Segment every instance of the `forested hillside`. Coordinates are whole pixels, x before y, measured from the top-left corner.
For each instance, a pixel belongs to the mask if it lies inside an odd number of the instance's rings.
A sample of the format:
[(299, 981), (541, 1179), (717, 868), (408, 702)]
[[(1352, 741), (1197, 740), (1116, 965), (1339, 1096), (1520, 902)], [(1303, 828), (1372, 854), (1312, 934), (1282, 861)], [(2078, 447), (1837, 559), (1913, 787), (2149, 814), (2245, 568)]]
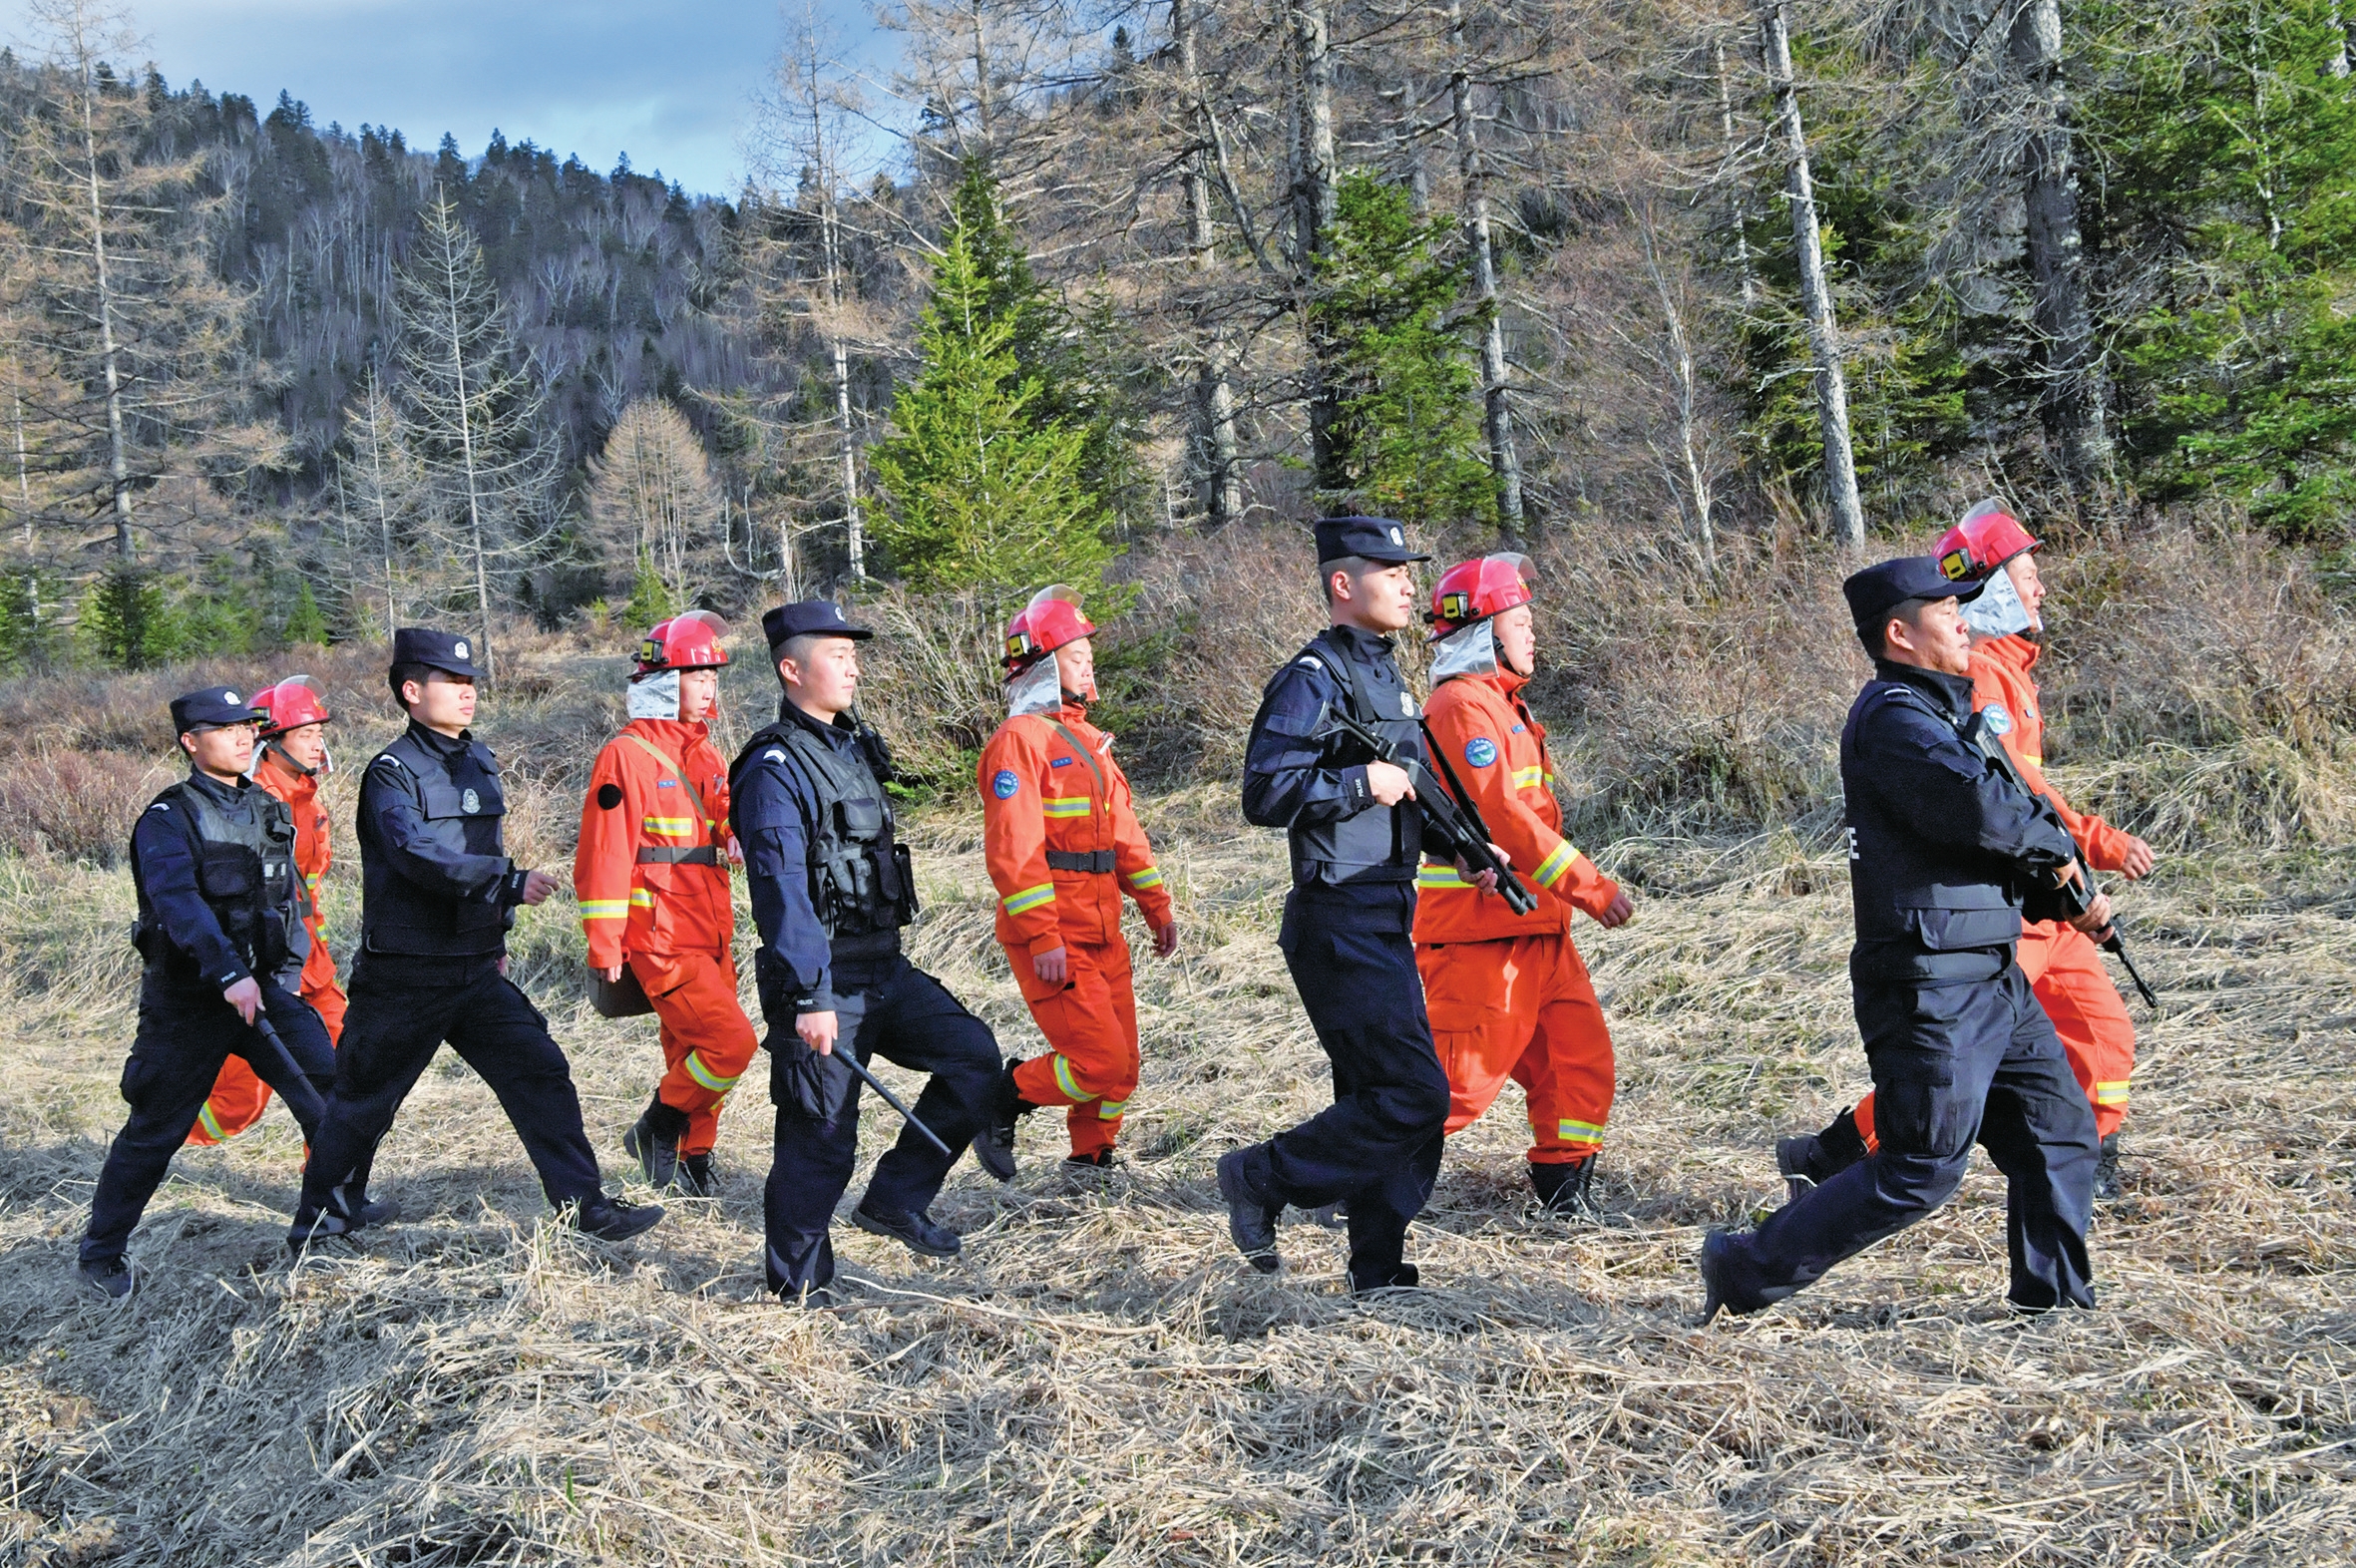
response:
[(7, 379), (5, 642), (11, 665), (156, 659), (357, 634), (405, 614), (564, 617), (630, 595), (633, 614), (864, 577), (1013, 594), (1068, 558), (1078, 579), (1155, 534), (1356, 504), (1473, 537), (1525, 538), (1588, 515), (1711, 572), (1760, 540), (1916, 529), (1993, 490), (2082, 539), (2185, 509), (2338, 559), (2351, 489), (2356, 103), (2342, 0), (2241, 5), (2036, 1), (1180, 0), (1146, 9), (1055, 0), (908, 0), (888, 13), (903, 48), (889, 88), (840, 65), (829, 39), (805, 31), (780, 52), (744, 191), (695, 196), (623, 166), (605, 175), (527, 143), (416, 151), (396, 128), (320, 126), (286, 93), (267, 111), (134, 57), (114, 20), (83, 0), (42, 0), (36, 51), (0, 56), (0, 375)]

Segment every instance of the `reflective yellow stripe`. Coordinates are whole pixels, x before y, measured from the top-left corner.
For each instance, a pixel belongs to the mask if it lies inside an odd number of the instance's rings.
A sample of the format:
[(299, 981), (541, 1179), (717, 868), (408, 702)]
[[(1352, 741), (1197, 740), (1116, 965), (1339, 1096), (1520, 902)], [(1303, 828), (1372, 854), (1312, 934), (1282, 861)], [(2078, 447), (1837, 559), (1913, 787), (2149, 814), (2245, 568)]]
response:
[(610, 900), (582, 900), (579, 906), (583, 921), (599, 920), (625, 920), (629, 901), (620, 899)]
[(1089, 1097), (1078, 1085), (1070, 1072), (1067, 1060), (1060, 1052), (1051, 1057), (1053, 1070), (1058, 1085), (1065, 1094), (1075, 1101), (1085, 1102)]
[(653, 899), (650, 891), (643, 889), (632, 890), (629, 900), (630, 907), (652, 910), (653, 905)]
[(642, 827), (646, 832), (676, 836), (690, 835), (695, 830), (695, 819), (691, 817), (665, 817), (647, 816), (642, 818)]
[(1116, 1101), (1105, 1099), (1099, 1101), (1098, 1115), (1101, 1120), (1118, 1120), (1125, 1112), (1126, 1100)]
[(2024, 758), (2033, 765), (2042, 767), (2043, 759), (2042, 754), (2030, 753), (2023, 753)]
[(2096, 1102), (2100, 1104), (2111, 1105), (2128, 1102), (2130, 1091), (2130, 1080), (2098, 1081), (2094, 1084)]
[(1131, 874), (1128, 879), (1133, 889), (1144, 890), (1159, 887), (1164, 884), (1163, 874), (1155, 867), (1150, 866)]
[(1602, 1142), (1605, 1130), (1603, 1124), (1588, 1123), (1565, 1118), (1559, 1121), (1557, 1137), (1564, 1140)]
[(198, 1119), (208, 1136), (216, 1142), (226, 1142), (230, 1135), (221, 1128), (208, 1101), (199, 1108)]
[(702, 1063), (697, 1053), (690, 1051), (684, 1058), (684, 1063), (691, 1076), (703, 1087), (714, 1093), (727, 1093), (738, 1079), (733, 1077), (721, 1077), (709, 1071)]
[(1551, 888), (1568, 870), (1579, 855), (1579, 851), (1565, 839), (1550, 853), (1533, 874), (1538, 884)]
[(1001, 900), (1005, 911), (1009, 915), (1017, 915), (1052, 901), (1055, 895), (1052, 883), (1022, 890)]
[(1041, 802), (1043, 815), (1049, 818), (1063, 819), (1084, 818), (1089, 815), (1091, 802), (1087, 796), (1077, 797), (1043, 797)]
[(1466, 882), (1452, 866), (1425, 863), (1418, 867), (1417, 886), (1422, 889), (1470, 889), (1474, 885)]
[(1516, 788), (1530, 788), (1537, 787), (1545, 781), (1545, 771), (1540, 765), (1527, 768), (1516, 770), (1513, 775), (1513, 783)]

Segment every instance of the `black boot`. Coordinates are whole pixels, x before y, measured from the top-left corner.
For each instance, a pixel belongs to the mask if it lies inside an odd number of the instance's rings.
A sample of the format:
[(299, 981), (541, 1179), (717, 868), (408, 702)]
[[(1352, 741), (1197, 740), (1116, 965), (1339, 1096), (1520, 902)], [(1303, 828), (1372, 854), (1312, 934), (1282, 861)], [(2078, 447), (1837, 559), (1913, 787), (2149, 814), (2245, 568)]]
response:
[(581, 1201), (575, 1219), (576, 1227), (585, 1234), (609, 1242), (623, 1241), (650, 1229), (662, 1220), (665, 1212), (661, 1206), (652, 1204), (634, 1205), (600, 1193)]
[(1072, 1171), (1110, 1170), (1120, 1167), (1124, 1163), (1113, 1149), (1107, 1148), (1088, 1155), (1076, 1154), (1067, 1155), (1062, 1162), (1065, 1168)]
[(1016, 1173), (1014, 1154), (1016, 1132), (1020, 1118), (1038, 1107), (1022, 1098), (1013, 1076), (1017, 1062), (1010, 1058), (1005, 1061), (993, 1088), (988, 1118), (983, 1128), (974, 1136), (973, 1145), (977, 1160), (988, 1175), (1002, 1182), (1012, 1182)]
[(962, 1239), (959, 1234), (932, 1221), (925, 1211), (889, 1213), (870, 1208), (864, 1198), (853, 1214), (854, 1224), (870, 1233), (900, 1241), (914, 1253), (933, 1258), (956, 1257), (962, 1250)]
[(683, 1195), (714, 1199), (719, 1196), (718, 1180), (711, 1152), (683, 1155), (679, 1159), (674, 1185)]
[(120, 1300), (133, 1294), (135, 1281), (127, 1264), (121, 1257), (82, 1262), (78, 1268), (78, 1276), (85, 1285), (110, 1300)]
[(1592, 1153), (1569, 1162), (1528, 1164), (1529, 1178), (1545, 1213), (1586, 1220), (1600, 1220), (1602, 1216), (1592, 1197), (1591, 1184), (1597, 1155)]
[(2100, 1140), (2098, 1160), (2094, 1180), (2093, 1195), (2096, 1201), (2108, 1203), (2120, 1200), (2123, 1195), (2119, 1167), (2121, 1134), (2118, 1129)]
[(678, 1142), (687, 1127), (688, 1114), (662, 1102), (657, 1094), (635, 1124), (625, 1133), (622, 1142), (625, 1150), (638, 1164), (643, 1178), (650, 1187), (660, 1190), (673, 1185), (678, 1165)]
[(1387, 1290), (1411, 1290), (1419, 1287), (1419, 1272), (1416, 1266), (1402, 1262), (1383, 1272), (1380, 1278), (1363, 1277), (1355, 1270), (1350, 1271), (1351, 1292), (1355, 1297)]
[(1268, 1196), (1252, 1178), (1249, 1159), (1252, 1149), (1232, 1151), (1221, 1157), (1216, 1168), (1219, 1192), (1228, 1205), (1231, 1239), (1252, 1266), (1261, 1273), (1275, 1273), (1282, 1266), (1277, 1247), (1276, 1222), (1285, 1204)]
[(1776, 1147), (1777, 1170), (1786, 1183), (1788, 1201), (1795, 1201), (1802, 1193), (1866, 1157), (1867, 1150), (1855, 1120), (1854, 1107), (1848, 1107), (1819, 1133), (1794, 1135), (1779, 1140)]

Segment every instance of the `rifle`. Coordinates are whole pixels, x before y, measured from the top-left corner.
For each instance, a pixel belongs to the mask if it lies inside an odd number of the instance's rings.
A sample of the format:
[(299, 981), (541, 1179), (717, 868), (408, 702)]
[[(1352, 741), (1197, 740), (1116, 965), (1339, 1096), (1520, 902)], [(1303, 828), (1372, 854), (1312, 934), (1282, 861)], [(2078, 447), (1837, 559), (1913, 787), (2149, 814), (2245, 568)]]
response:
[(945, 1155), (955, 1159), (955, 1152), (859, 1061), (854, 1051), (845, 1043), (834, 1053), (912, 1127), (920, 1133)]
[[(2028, 796), (2050, 823), (2069, 837), (2066, 823), (2048, 798), (2030, 789), (1998, 735), (1985, 726), (1985, 710), (1977, 710), (1964, 727), (1964, 738), (1986, 756), (2006, 779)], [(2117, 958), (2146, 1004), (2158, 1011), (2159, 1002), (2155, 991), (2142, 976), (2127, 951), (2116, 915), (2097, 945)], [(2061, 883), (2054, 891), (2054, 898), (2068, 917), (2082, 916), (2089, 906), (2088, 892), (2092, 887), (2090, 869), (2083, 884)]]
[[(1439, 785), (1421, 759), (1383, 737), (1346, 711), (1336, 711), (1328, 701), (1312, 729), (1321, 735), (1336, 729), (1370, 748), (1380, 761), (1405, 770), (1415, 791), (1416, 802), (1444, 834), (1458, 842), (1465, 863), (1476, 875), (1484, 871), (1495, 873), (1498, 892), (1516, 914), (1529, 914), (1537, 908), (1537, 899), (1492, 849), (1488, 832), (1468, 797)], [(1443, 770), (1449, 768), (1444, 756), (1439, 759)], [(1455, 785), (1452, 769), (1447, 783)]]

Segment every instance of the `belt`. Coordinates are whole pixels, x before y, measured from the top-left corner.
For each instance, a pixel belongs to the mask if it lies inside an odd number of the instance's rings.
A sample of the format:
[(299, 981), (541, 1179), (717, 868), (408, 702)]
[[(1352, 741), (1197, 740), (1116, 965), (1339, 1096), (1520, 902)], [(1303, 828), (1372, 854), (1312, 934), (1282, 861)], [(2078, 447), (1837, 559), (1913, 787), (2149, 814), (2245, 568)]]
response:
[(718, 849), (709, 845), (695, 846), (643, 846), (637, 849), (635, 859), (637, 864), (686, 864), (715, 866), (719, 865)]
[(1116, 869), (1115, 852), (1110, 850), (1086, 852), (1073, 852), (1050, 849), (1044, 853), (1050, 870), (1081, 873), (1112, 874)]

